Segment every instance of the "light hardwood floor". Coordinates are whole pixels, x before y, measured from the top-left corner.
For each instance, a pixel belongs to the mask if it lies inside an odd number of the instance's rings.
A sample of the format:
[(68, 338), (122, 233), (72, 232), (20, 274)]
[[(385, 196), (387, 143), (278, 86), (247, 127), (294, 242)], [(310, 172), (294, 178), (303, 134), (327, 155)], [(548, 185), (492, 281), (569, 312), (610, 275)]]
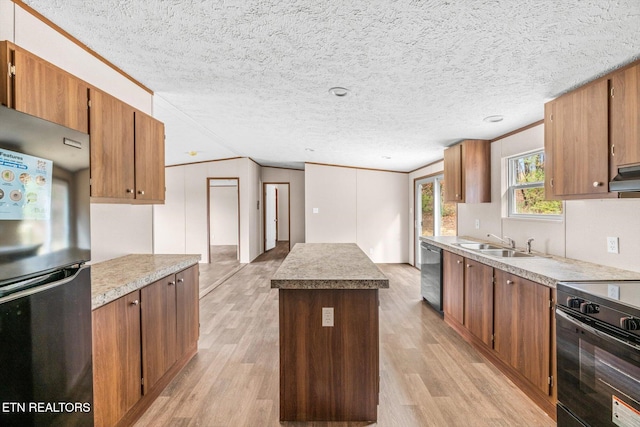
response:
[[(390, 289), (380, 290), (380, 360), (381, 382), (377, 426), (551, 426), (556, 425), (504, 376), (464, 341), (434, 312), (419, 297), (419, 270), (407, 265), (384, 264), (379, 267), (390, 279)], [(278, 291), (270, 289), (270, 279), (286, 252), (277, 247), (245, 267), (201, 299), (200, 315), (201, 329), (198, 354), (165, 390), (139, 421), (136, 426), (279, 426)], [(282, 423), (288, 426), (363, 426), (368, 423)]]

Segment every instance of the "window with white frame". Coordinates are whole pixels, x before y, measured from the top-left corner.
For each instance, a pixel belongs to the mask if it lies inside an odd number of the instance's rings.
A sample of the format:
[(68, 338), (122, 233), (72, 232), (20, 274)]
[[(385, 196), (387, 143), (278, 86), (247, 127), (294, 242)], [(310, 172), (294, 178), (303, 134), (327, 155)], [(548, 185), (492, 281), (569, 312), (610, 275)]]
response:
[(508, 159), (508, 175), (509, 179), (508, 196), (508, 217), (521, 217), (555, 219), (562, 219), (562, 201), (546, 200), (544, 185), (544, 163), (545, 157), (544, 150), (517, 156)]

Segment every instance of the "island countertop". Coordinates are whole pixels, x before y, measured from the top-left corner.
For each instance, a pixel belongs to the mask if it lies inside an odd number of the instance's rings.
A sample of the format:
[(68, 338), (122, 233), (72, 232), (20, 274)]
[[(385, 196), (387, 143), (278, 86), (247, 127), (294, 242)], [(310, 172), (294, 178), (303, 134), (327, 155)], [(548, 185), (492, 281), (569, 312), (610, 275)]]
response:
[(271, 279), (271, 287), (282, 289), (376, 289), (389, 287), (389, 280), (355, 243), (297, 243)]
[(178, 272), (199, 262), (201, 255), (170, 255), (132, 254), (91, 265), (92, 310), (93, 310), (114, 300), (171, 274)]

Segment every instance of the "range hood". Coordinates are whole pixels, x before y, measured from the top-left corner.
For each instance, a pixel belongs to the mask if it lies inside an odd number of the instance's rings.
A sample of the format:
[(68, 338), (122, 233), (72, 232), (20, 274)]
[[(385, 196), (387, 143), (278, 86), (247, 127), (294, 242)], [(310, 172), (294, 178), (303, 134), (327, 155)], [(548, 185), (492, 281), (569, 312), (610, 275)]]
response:
[(619, 192), (640, 192), (640, 165), (632, 165), (634, 166), (618, 167), (618, 173), (609, 184), (609, 190)]

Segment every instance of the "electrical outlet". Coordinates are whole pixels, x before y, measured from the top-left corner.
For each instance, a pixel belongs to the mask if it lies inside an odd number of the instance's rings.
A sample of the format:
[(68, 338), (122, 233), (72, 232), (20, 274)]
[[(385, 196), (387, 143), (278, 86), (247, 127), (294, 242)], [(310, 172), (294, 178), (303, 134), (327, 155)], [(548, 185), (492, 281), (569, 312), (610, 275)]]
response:
[(319, 208), (314, 208), (313, 207), (312, 212), (315, 214), (319, 213)]
[(475, 221), (475, 229), (479, 229), (480, 227), (480, 221), (481, 220), (477, 219)]
[(608, 253), (612, 253), (617, 254), (619, 253), (618, 238), (619, 237), (607, 237), (607, 249)]
[(374, 253), (374, 249), (373, 248), (369, 248), (369, 252), (372, 257)]
[(325, 327), (333, 327), (334, 325), (334, 308), (332, 307), (323, 307), (322, 310), (322, 326)]
[(615, 300), (619, 300), (620, 298), (620, 291), (619, 286), (615, 285), (608, 285), (608, 297)]

